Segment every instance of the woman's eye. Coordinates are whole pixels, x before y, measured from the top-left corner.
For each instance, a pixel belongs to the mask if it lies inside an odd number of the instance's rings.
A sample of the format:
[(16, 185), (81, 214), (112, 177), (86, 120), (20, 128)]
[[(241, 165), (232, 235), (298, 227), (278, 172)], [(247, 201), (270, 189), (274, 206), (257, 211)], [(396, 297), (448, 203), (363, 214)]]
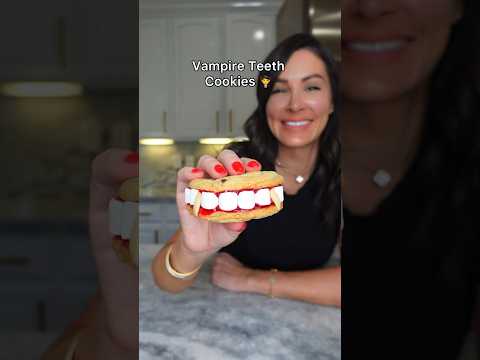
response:
[(321, 90), (319, 86), (309, 86), (305, 89), (308, 91), (316, 91)]
[(272, 92), (272, 94), (280, 93), (284, 93), (288, 90), (284, 89), (278, 88), (277, 89), (273, 89)]

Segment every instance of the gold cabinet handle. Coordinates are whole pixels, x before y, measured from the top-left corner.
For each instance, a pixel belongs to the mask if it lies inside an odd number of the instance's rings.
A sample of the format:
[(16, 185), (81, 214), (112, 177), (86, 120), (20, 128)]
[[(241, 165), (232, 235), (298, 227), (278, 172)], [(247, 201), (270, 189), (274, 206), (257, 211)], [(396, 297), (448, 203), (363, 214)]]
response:
[(218, 111), (216, 111), (216, 133), (218, 134), (220, 131), (220, 112)]
[(165, 111), (163, 111), (163, 132), (167, 133), (167, 112)]
[(233, 110), (230, 110), (229, 113), (229, 130), (231, 134), (233, 131)]
[(55, 34), (57, 46), (57, 56), (59, 64), (63, 69), (67, 68), (66, 41), (67, 41), (66, 36), (67, 27), (66, 20), (64, 16), (60, 16), (56, 18), (56, 22), (55, 26), (56, 34)]

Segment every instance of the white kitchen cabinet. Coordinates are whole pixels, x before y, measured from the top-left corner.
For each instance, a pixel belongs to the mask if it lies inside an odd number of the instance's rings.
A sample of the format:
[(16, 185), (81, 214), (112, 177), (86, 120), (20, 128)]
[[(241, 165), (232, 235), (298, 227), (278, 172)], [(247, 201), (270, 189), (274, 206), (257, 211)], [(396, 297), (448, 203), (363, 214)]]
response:
[(138, 22), (136, 2), (120, 2), (109, 0), (103, 2), (62, 0), (47, 0), (39, 2), (22, 0), (11, 3), (0, 12), (0, 41), (4, 50), (0, 53), (0, 61), (3, 65), (0, 71), (0, 81), (55, 81), (79, 81), (88, 88), (133, 88), (138, 86)]
[(173, 107), (169, 107), (171, 95), (169, 93), (169, 75), (171, 72), (169, 68), (169, 46), (167, 30), (167, 19), (148, 19), (140, 21), (139, 38), (139, 80), (141, 85), (139, 88), (139, 131), (140, 137), (150, 136), (157, 132), (165, 133), (173, 130), (172, 123), (172, 119), (167, 115), (172, 114)]
[(205, 86), (205, 76), (216, 74), (199, 71), (194, 71), (192, 61), (217, 62), (223, 58), (222, 49), (221, 26), (219, 17), (211, 17), (205, 18), (199, 17), (173, 19), (173, 37), (174, 53), (173, 53), (175, 98), (175, 137), (179, 139), (186, 137), (193, 138), (218, 135), (220, 131), (220, 122), (222, 114), (222, 93), (221, 88)]
[[(282, 1), (270, 0), (263, 2), (259, 7), (258, 3), (246, 1), (240, 6), (238, 2), (198, 1), (165, 1), (141, 0), (140, 5), (140, 57), (141, 61), (140, 88), (140, 134), (163, 132), (179, 141), (195, 141), (202, 137), (243, 136), (243, 124), (256, 107), (256, 87), (239, 88), (229, 87), (207, 87), (204, 80), (209, 74), (219, 78), (228, 78), (231, 74), (235, 79), (239, 74), (243, 78), (256, 78), (258, 71), (230, 72), (221, 74), (198, 71), (194, 71), (192, 61), (196, 60), (221, 62), (229, 60), (243, 62), (248, 66), (248, 60), (262, 61), (267, 53), (274, 47), (276, 42), (275, 20)], [(160, 53), (158, 42), (167, 41), (168, 43)]]
[(0, 310), (0, 332), (4, 330), (31, 331), (59, 331), (76, 319), (84, 308), (87, 300), (93, 296), (98, 286), (96, 269), (87, 232), (80, 232), (72, 227), (67, 230), (54, 229), (49, 231), (41, 228), (35, 231), (7, 231), (0, 234), (0, 239), (5, 240), (5, 244), (2, 248), (0, 263), (0, 297), (2, 301), (2, 306)]
[[(262, 62), (275, 45), (275, 18), (267, 15), (245, 14), (226, 14), (226, 58), (245, 63), (247, 66), (246, 71), (233, 73), (235, 75), (240, 75), (244, 77), (256, 77), (259, 72), (250, 70), (248, 61), (253, 60), (258, 62)], [(256, 108), (257, 104), (255, 87), (228, 87), (226, 90), (226, 104), (228, 115), (228, 134), (232, 136), (242, 136), (244, 133), (242, 128), (244, 123)]]
[(82, 82), (90, 87), (103, 89), (110, 88), (138, 88), (138, 43), (139, 39), (138, 28), (138, 4), (134, 1), (127, 1), (105, 0), (100, 2), (91, 0), (81, 1), (71, 1), (74, 11), (74, 17), (72, 45), (77, 53), (74, 59), (79, 59), (78, 70)]
[(66, 52), (71, 49), (63, 48), (71, 39), (71, 34), (63, 31), (66, 23), (72, 19), (72, 13), (67, 3), (59, 0), (50, 0), (39, 2), (34, 2), (26, 0), (20, 0), (3, 7), (0, 13), (0, 42), (3, 48), (0, 54), (0, 61), (3, 66), (0, 75), (2, 81), (27, 80), (40, 80), (40, 74), (44, 78), (59, 79), (69, 74), (67, 64), (68, 58)]

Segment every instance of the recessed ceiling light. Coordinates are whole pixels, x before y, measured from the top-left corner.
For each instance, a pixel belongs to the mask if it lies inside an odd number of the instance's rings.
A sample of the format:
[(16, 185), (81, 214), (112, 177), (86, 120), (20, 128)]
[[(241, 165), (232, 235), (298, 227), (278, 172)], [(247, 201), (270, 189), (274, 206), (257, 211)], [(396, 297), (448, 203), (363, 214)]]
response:
[(170, 138), (141, 138), (138, 142), (142, 145), (170, 145), (174, 144), (174, 140)]
[(83, 95), (83, 87), (81, 84), (72, 82), (44, 81), (20, 81), (16, 82), (9, 82), (0, 85), (0, 92), (2, 95), (16, 97), (70, 97)]
[(199, 139), (199, 141), (200, 144), (213, 145), (223, 145), (228, 144), (232, 142), (232, 139), (230, 138), (203, 138)]

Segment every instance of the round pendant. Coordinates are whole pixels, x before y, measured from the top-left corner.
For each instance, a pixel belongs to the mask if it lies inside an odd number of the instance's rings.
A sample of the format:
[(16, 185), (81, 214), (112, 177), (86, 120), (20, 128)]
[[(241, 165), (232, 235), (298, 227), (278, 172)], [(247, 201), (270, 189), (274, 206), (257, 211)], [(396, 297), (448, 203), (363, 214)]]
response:
[(304, 181), (304, 178), (300, 175), (298, 175), (295, 179), (296, 182), (300, 184)]
[(372, 179), (374, 183), (378, 186), (382, 188), (386, 187), (390, 182), (392, 178), (390, 174), (386, 171), (386, 170), (380, 169), (376, 171)]

